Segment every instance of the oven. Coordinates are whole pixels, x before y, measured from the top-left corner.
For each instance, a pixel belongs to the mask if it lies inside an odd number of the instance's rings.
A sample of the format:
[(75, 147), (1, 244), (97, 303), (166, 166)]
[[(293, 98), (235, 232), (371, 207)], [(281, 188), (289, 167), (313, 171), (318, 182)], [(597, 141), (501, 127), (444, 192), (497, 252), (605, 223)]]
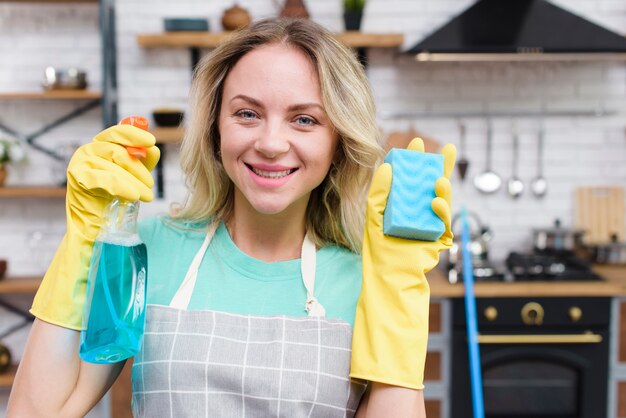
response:
[[(602, 418), (607, 416), (607, 389), (609, 357), (610, 298), (585, 297), (581, 298), (480, 298), (476, 300), (485, 412), (487, 418)], [(452, 319), (451, 418), (472, 418), (471, 392), (464, 299), (454, 299), (452, 303)]]

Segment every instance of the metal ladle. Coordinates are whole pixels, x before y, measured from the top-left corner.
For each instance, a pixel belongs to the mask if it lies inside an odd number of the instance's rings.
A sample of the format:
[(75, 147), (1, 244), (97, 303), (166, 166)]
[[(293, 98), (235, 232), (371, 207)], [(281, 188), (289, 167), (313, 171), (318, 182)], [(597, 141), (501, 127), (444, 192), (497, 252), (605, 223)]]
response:
[(518, 177), (518, 166), (519, 144), (519, 139), (518, 130), (515, 124), (512, 131), (513, 137), (513, 160), (512, 165), (513, 165), (511, 178), (507, 181), (507, 189), (509, 196), (515, 199), (521, 196), (524, 189), (524, 184), (522, 180)]
[(469, 161), (466, 157), (466, 127), (463, 121), (459, 121), (460, 141), (460, 158), (457, 160), (456, 165), (462, 183), (465, 179), (466, 175), (469, 165)]
[(547, 181), (543, 174), (543, 160), (544, 138), (544, 129), (541, 125), (538, 135), (538, 142), (537, 146), (538, 154), (538, 162), (537, 160), (538, 168), (538, 172), (536, 177), (532, 180), (531, 185), (531, 190), (534, 196), (538, 198), (542, 198), (547, 192)]
[(497, 191), (501, 186), (502, 178), (491, 169), (492, 145), (492, 128), (491, 121), (489, 121), (487, 131), (486, 160), (486, 166), (484, 171), (473, 178), (473, 183), (476, 189), (485, 194), (491, 194)]

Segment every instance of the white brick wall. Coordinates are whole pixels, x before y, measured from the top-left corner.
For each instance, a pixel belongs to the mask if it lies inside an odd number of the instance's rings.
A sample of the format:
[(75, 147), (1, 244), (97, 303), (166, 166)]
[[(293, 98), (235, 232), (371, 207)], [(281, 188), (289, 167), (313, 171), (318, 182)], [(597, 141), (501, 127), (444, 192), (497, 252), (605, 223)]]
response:
[[(543, 107), (552, 111), (606, 108), (619, 112), (617, 116), (597, 118), (546, 117), (546, 173), (550, 191), (542, 201), (527, 194), (513, 202), (503, 190), (492, 196), (481, 195), (472, 187), (471, 178), (484, 169), (486, 122), (481, 118), (467, 118), (467, 157), (472, 165), (463, 184), (454, 176), (455, 210), (463, 204), (480, 215), (493, 230), (492, 258), (499, 263), (512, 248), (526, 249), (530, 246), (531, 228), (548, 226), (557, 216), (569, 227), (573, 218), (573, 192), (578, 185), (626, 185), (626, 67), (625, 63), (416, 63), (411, 56), (400, 56), (389, 50), (370, 50), (368, 74), (375, 92), (383, 133), (413, 127), (442, 142), (459, 142), (458, 121), (451, 118), (394, 118), (387, 115), (396, 112), (476, 112), (493, 110), (536, 111)], [(88, 70), (91, 87), (98, 88), (101, 79), (97, 5), (89, 4), (67, 5), (0, 3), (0, 91), (38, 90), (45, 66), (79, 66)], [(119, 103), (120, 115), (147, 114), (156, 106), (185, 106), (190, 80), (189, 51), (180, 49), (140, 49), (135, 42), (136, 34), (162, 31), (162, 17), (170, 16), (208, 17), (212, 30), (219, 30), (222, 11), (234, 2), (183, 0), (174, 3), (164, 0), (117, 0)], [(42, 274), (64, 230), (63, 201), (48, 199), (1, 199), (0, 204), (0, 257), (9, 259), (11, 275)], [(364, 32), (403, 32), (408, 47), (471, 4), (472, 0), (368, 0), (363, 27)], [(26, 134), (70, 111), (81, 102), (0, 101), (0, 120)], [(619, 0), (554, 0), (557, 4), (622, 34), (626, 33), (626, 2)], [(100, 110), (94, 110), (40, 138), (42, 143), (61, 148), (86, 142), (101, 128)], [(183, 199), (184, 189), (174, 146), (168, 146), (165, 164), (166, 199), (142, 207), (143, 216), (166, 210), (170, 201)], [(519, 117), (520, 139), (520, 177), (528, 183), (536, 173), (536, 146), (537, 120)], [(30, 165), (12, 173), (10, 184), (51, 184), (58, 167), (35, 150), (29, 151)], [(494, 169), (506, 180), (511, 174), (511, 119), (494, 118)], [(311, 17), (336, 32), (343, 29), (340, 0), (307, 1)], [(238, 2), (257, 18), (276, 14), (276, 0), (246, 0)], [(20, 332), (7, 341), (18, 359), (25, 334)], [(0, 315), (0, 325), (15, 318)]]

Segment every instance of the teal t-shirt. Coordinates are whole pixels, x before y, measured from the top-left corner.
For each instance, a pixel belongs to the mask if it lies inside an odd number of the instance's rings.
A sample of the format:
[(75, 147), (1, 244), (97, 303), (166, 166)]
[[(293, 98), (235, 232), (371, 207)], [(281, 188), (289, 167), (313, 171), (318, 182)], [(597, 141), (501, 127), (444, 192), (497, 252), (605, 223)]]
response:
[[(221, 222), (200, 266), (196, 283), (188, 310), (213, 310), (246, 315), (273, 315), (306, 316), (305, 304), (306, 292), (300, 273), (300, 259), (268, 263), (248, 256), (235, 245), (223, 223)], [(202, 244), (206, 234), (206, 224), (194, 225), (178, 223), (166, 217), (154, 217), (139, 222), (140, 235), (147, 247), (148, 261), (147, 300), (148, 304), (168, 305), (182, 282), (193, 259)], [(353, 325), (357, 301), (361, 290), (361, 267), (360, 256), (338, 246), (328, 246), (318, 249), (316, 263), (315, 296), (326, 310), (326, 317), (342, 319)]]

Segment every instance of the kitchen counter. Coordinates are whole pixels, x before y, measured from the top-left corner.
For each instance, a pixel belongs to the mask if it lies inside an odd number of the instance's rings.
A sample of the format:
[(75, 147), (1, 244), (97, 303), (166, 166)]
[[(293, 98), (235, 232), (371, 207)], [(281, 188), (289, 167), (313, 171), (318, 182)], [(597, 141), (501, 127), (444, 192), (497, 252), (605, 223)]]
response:
[[(522, 282), (476, 282), (474, 289), (476, 297), (523, 297), (527, 296), (544, 297), (613, 296), (615, 297), (626, 296), (626, 266), (594, 266), (593, 271), (607, 279), (603, 281), (552, 281), (534, 282), (530, 281)], [(427, 274), (431, 292), (431, 297), (451, 298), (456, 297), (463, 297), (464, 293), (463, 283), (449, 284), (445, 271), (436, 269)]]

